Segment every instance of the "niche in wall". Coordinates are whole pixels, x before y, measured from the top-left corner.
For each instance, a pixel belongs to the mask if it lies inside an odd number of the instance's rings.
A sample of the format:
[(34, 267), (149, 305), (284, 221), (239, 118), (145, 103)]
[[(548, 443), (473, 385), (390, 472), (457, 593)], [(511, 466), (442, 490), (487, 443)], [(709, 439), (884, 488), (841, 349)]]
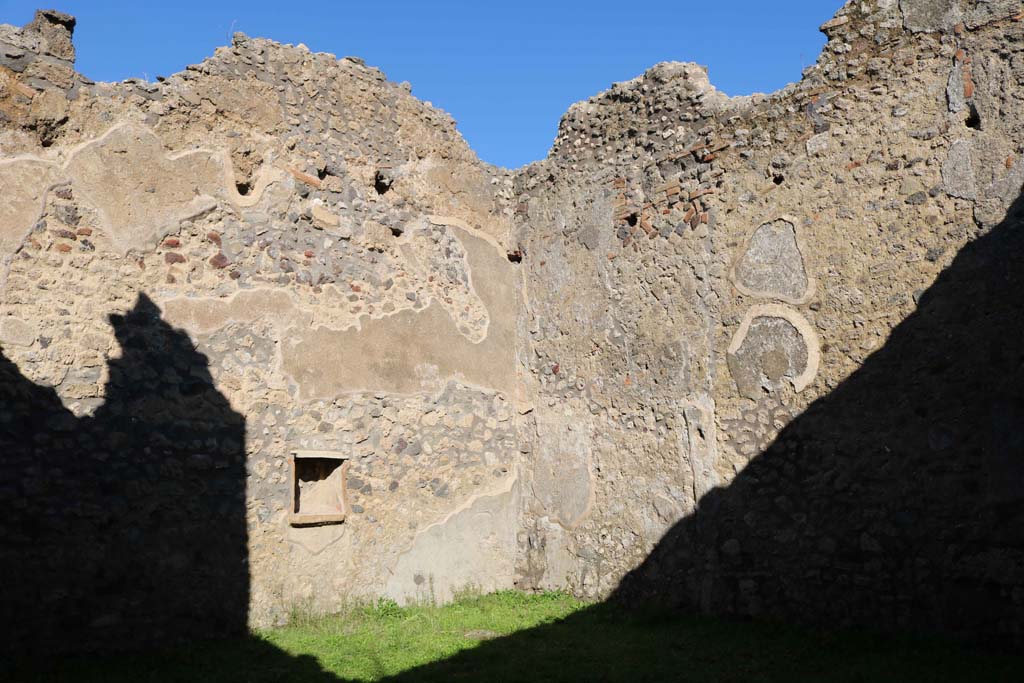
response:
[(346, 486), (346, 479), (349, 455), (336, 451), (294, 450), (290, 457), (291, 489), (291, 503), (289, 521), (292, 526), (309, 526), (342, 523), (345, 519), (348, 508)]

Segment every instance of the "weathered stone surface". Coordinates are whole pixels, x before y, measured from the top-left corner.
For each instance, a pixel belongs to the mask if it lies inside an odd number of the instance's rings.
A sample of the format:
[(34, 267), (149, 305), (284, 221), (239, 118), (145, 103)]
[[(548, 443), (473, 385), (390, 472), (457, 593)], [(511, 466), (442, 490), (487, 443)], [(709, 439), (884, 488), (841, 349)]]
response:
[(593, 502), (594, 493), (591, 470), (590, 436), (586, 425), (565, 423), (552, 416), (544, 418), (538, 423), (540, 433), (544, 434), (544, 440), (539, 440), (532, 468), (532, 493), (552, 521), (567, 529), (572, 529), (585, 518)]
[(42, 205), (42, 199), (48, 188), (60, 174), (56, 166), (43, 161), (14, 159), (16, 160), (0, 160), (0, 183), (5, 191), (5, 199), (0, 204), (0, 242), (1, 258), (8, 259), (27, 234), (39, 216)]
[(0, 320), (0, 343), (3, 347), (12, 346), (31, 346), (35, 340), (37, 335), (30, 325), (26, 321), (11, 317), (7, 317)]
[(904, 24), (909, 30), (917, 32), (932, 32), (942, 30), (950, 30), (962, 15), (960, 4), (957, 0), (900, 0), (900, 8), (904, 17)]
[[(562, 589), (596, 600), (617, 592), (713, 612), (1021, 639), (1024, 620), (1019, 480), (1020, 364), (1010, 342), (1019, 338), (1021, 149), (1024, 26), (1016, 3), (921, 0), (848, 2), (823, 28), (829, 43), (800, 81), (774, 94), (728, 98), (696, 64), (665, 63), (568, 109), (548, 158), (514, 171), (479, 162), (448, 117), (365, 63), (237, 34), (211, 58), (158, 82), (92, 83), (74, 72), (70, 19), (44, 11), (28, 28), (0, 27), (0, 499), (0, 576), (0, 622), (22, 624), (7, 646), (45, 651), (143, 645), (284, 622), (297, 608), (329, 611), (369, 596), (446, 599), (464, 587)], [(292, 527), (290, 456), (294, 450), (346, 453), (344, 522)], [(340, 473), (325, 486), (337, 501)]]
[(736, 284), (746, 293), (764, 298), (775, 298), (794, 303), (799, 303), (811, 294), (811, 284), (806, 273), (794, 223), (784, 218), (759, 226), (752, 234), (744, 252), (735, 267)]
[(797, 314), (791, 313), (789, 318), (758, 315), (745, 320), (730, 346), (729, 357), (729, 369), (740, 393), (748, 398), (757, 399), (765, 393), (779, 392), (783, 382), (790, 382), (798, 391), (804, 389), (816, 370), (814, 352), (815, 341), (809, 341), (806, 335), (809, 326), (801, 325), (802, 331), (791, 319)]
[(975, 174), (971, 157), (973, 145), (967, 140), (960, 139), (953, 142), (950, 146), (946, 160), (942, 167), (942, 178), (945, 191), (951, 196), (971, 200), (978, 199)]
[[(149, 129), (129, 124), (115, 127), (74, 154), (67, 166), (67, 173), (72, 177), (74, 189), (95, 206), (115, 242), (125, 251), (153, 246), (178, 226), (181, 221), (194, 217), (215, 206), (214, 195), (224, 195), (225, 170), (213, 155), (205, 151), (188, 152), (171, 157), (166, 155), (157, 137)], [(147, 168), (146, 174), (139, 174), (138, 168)]]
[(457, 593), (468, 589), (489, 592), (509, 586), (515, 577), (514, 557), (507, 550), (515, 545), (516, 518), (519, 495), (517, 483), (511, 480), (511, 488), (499, 493), (481, 495), (443, 519), (418, 533), (410, 549), (399, 557), (384, 592), (401, 604), (450, 601)]

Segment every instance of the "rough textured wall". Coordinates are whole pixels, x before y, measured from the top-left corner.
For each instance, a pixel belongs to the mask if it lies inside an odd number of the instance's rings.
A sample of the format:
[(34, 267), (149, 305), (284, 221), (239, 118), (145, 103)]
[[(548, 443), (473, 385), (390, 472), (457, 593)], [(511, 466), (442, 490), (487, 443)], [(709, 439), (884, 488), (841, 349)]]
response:
[[(202, 64), (155, 83), (95, 84), (73, 73), (70, 17), (44, 11), (25, 29), (0, 28), (2, 99), (0, 343), (11, 378), (3, 383), (3, 464), (3, 621), (26, 623), (25, 641), (62, 640), (65, 647), (158, 640), (212, 630), (207, 593), (231, 590), (244, 596), (219, 607), (229, 625), (278, 623), (293, 609), (329, 610), (362, 596), (445, 599), (471, 585), (487, 591), (512, 585), (520, 480), (516, 347), (521, 280), (503, 245), (509, 226), (498, 199), (511, 182), (478, 161), (455, 131), (452, 120), (361, 63), (241, 35)], [(346, 457), (346, 518), (343, 524), (291, 526), (289, 458), (293, 450), (331, 451)], [(144, 338), (131, 348), (107, 318), (130, 312), (156, 334), (187, 342), (177, 355)], [(72, 643), (68, 635), (81, 631), (89, 642)], [(216, 435), (218, 421), (232, 438)]]
[(517, 173), (517, 232), (524, 244), (531, 390), (536, 394), (537, 447), (532, 464), (524, 573), (536, 586), (567, 586), (587, 596), (668, 601), (714, 612), (1018, 637), (1023, 621), (1024, 398), (1019, 348), (1022, 255), (1018, 197), (1024, 180), (1024, 9), (1019, 2), (904, 2), (850, 2), (824, 28), (829, 44), (800, 82), (770, 96), (725, 98), (695, 65), (663, 64), (568, 111), (549, 159)]
[[(664, 64), (569, 109), (548, 159), (509, 173), (478, 162), (449, 119), (360, 61), (242, 36), (201, 64), (156, 82), (93, 83), (73, 71), (72, 18), (46, 11), (24, 28), (0, 26), (0, 250), (0, 347), (4, 355), (2, 487), (2, 555), (4, 620), (20, 614), (25, 644), (82, 632), (77, 647), (191, 636), (211, 611), (210, 588), (230, 590), (214, 630), (278, 623), (295, 607), (328, 610), (365, 595), (444, 599), (467, 587), (567, 588), (588, 597), (656, 598), (711, 611), (1016, 637), (1024, 620), (1024, 454), (1019, 329), (1021, 253), (1016, 201), (1024, 183), (1024, 8), (1015, 0), (867, 0), (849, 3), (824, 27), (829, 45), (800, 82), (770, 96), (727, 98), (693, 64)], [(289, 458), (295, 450), (342, 454), (346, 517), (341, 524), (293, 526)]]

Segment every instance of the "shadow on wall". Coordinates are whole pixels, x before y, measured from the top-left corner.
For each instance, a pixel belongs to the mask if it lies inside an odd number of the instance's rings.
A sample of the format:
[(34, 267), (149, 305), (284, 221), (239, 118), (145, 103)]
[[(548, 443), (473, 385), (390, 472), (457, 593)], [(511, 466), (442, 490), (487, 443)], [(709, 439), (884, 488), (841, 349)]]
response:
[[(1020, 197), (1000, 225), (967, 245), (919, 300), (918, 309), (895, 328), (887, 343), (836, 389), (813, 403), (727, 486), (707, 493), (694, 513), (674, 525), (643, 564), (623, 579), (611, 602), (668, 604), (693, 612), (760, 617), (835, 627), (859, 626), (874, 630), (943, 634), (1003, 645), (1024, 640), (1024, 198)], [(501, 674), (500, 662), (522, 657), (531, 670), (573, 670), (582, 648), (570, 646), (608, 608), (602, 604), (560, 623), (520, 632), (393, 678), (410, 682), (494, 672), (493, 679), (520, 680), (516, 675)], [(675, 643), (643, 659), (614, 642), (600, 652), (601, 667), (596, 676), (609, 680), (658, 680), (666, 662), (699, 680), (720, 680), (699, 674), (704, 650), (683, 626)], [(801, 651), (781, 651), (765, 675), (817, 664), (813, 645)], [(916, 673), (945, 680), (970, 679), (971, 672), (946, 670), (937, 660), (922, 663)], [(858, 669), (872, 652), (870, 643), (829, 663)], [(732, 650), (738, 664), (759, 660), (758, 648), (740, 644)], [(810, 679), (828, 678), (824, 668)], [(630, 660), (640, 666), (622, 670)]]
[[(917, 310), (895, 328), (888, 342), (835, 390), (813, 403), (727, 486), (705, 495), (697, 511), (672, 528), (645, 562), (624, 579), (613, 599), (629, 602), (655, 601), (718, 614), (748, 615), (840, 626), (941, 633), (1018, 642), (1024, 637), (1024, 297), (1024, 198), (1019, 198), (1000, 225), (967, 245), (920, 299)], [(5, 646), (24, 651), (109, 649), (245, 631), (248, 591), (245, 514), (244, 420), (213, 387), (206, 361), (185, 334), (161, 322), (156, 305), (142, 296), (131, 314), (111, 319), (124, 354), (111, 363), (106, 402), (93, 417), (77, 418), (63, 408), (54, 391), (34, 385), (0, 356), (0, 502), (5, 512), (0, 524), (0, 622), (9, 625)], [(572, 617), (562, 628), (540, 627), (483, 643), (479, 647), (400, 675), (395, 680), (443, 679), (447, 672), (507, 679), (509, 653), (526, 653), (533, 669), (572, 665)], [(307, 658), (294, 659), (263, 643), (268, 672), (276, 666), (290, 679), (334, 680)]]
[(123, 354), (110, 361), (105, 403), (90, 417), (78, 418), (64, 407), (53, 389), (36, 385), (24, 378), (12, 362), (0, 354), (0, 533), (0, 620), (7, 634), (0, 648), (26, 653), (129, 648), (246, 631), (248, 580), (245, 508), (244, 419), (213, 386), (205, 356), (195, 350), (188, 336), (161, 321), (159, 309), (143, 294), (128, 315), (109, 317)]
[(657, 600), (717, 614), (760, 616), (838, 626), (854, 625), (1009, 642), (1024, 641), (1024, 343), (1024, 195), (1012, 205), (1002, 223), (965, 246), (919, 299), (917, 309), (894, 329), (888, 341), (832, 392), (814, 402), (728, 485), (703, 497), (696, 512), (670, 530), (645, 562), (622, 581), (615, 597), (630, 602)]

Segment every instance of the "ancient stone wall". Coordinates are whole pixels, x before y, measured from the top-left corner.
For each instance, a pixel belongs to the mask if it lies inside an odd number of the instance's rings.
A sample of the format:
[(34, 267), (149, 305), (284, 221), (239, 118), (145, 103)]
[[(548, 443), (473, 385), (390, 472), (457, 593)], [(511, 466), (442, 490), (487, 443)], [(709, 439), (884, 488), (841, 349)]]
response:
[[(17, 450), (3, 456), (4, 538), (4, 622), (26, 622), (25, 613), (41, 613), (39, 634), (25, 628), (26, 642), (85, 631), (89, 647), (198, 634), (195, 624), (215, 624), (201, 595), (230, 584), (245, 597), (223, 608), (233, 626), (282, 623), (294, 609), (331, 610), (353, 600), (385, 594), (398, 599), (449, 599), (455, 590), (507, 588), (513, 581), (522, 445), (516, 359), (521, 280), (503, 245), (509, 225), (497, 196), (510, 182), (475, 159), (448, 118), (360, 62), (242, 36), (202, 64), (155, 83), (92, 84), (83, 78), (43, 83), (32, 67), (70, 39), (73, 19), (44, 11), (26, 29), (3, 28), (3, 101), (0, 309), (0, 344), (14, 380), (4, 383), (4, 443)], [(342, 523), (307, 525), (294, 518), (292, 464), (294, 452), (342, 458), (344, 488), (333, 500)], [(191, 345), (182, 363), (143, 342), (147, 354), (133, 354), (108, 319), (128, 313)], [(180, 398), (209, 394), (236, 432), (230, 444), (199, 427), (219, 415)], [(31, 429), (23, 421), (22, 384), (39, 386), (39, 413), (56, 415)], [(136, 427), (128, 440), (99, 435), (111, 409)], [(139, 594), (178, 605), (167, 613), (139, 610)], [(299, 472), (298, 495), (316, 502), (316, 493)], [(202, 504), (219, 490), (223, 509), (215, 515)], [(193, 558), (215, 549), (221, 554), (209, 567)], [(81, 559), (82, 543), (93, 544), (94, 563)], [(188, 542), (193, 526), (213, 536)], [(122, 535), (143, 535), (129, 551)], [(86, 595), (103, 586), (102, 601)]]
[[(1016, 0), (866, 0), (848, 3), (823, 28), (830, 42), (800, 82), (774, 94), (729, 98), (714, 89), (701, 66), (668, 62), (569, 109), (548, 159), (508, 173), (477, 161), (448, 117), (359, 61), (240, 35), (201, 64), (157, 82), (94, 83), (73, 71), (72, 18), (43, 11), (24, 29), (0, 25), (0, 349), (3, 355), (0, 480), (2, 551), (4, 621), (25, 624), (20, 644), (74, 649), (173, 640), (213, 622), (215, 632), (283, 622), (295, 609), (330, 610), (368, 596), (444, 600), (463, 589), (564, 588), (590, 598), (660, 599), (716, 612), (1018, 637), (1024, 609), (1024, 457), (1021, 353), (1014, 348), (1021, 298), (1018, 199), (1024, 180), (1024, 10)], [(236, 597), (212, 608), (217, 591)]]
[[(568, 111), (549, 159), (518, 172), (517, 230), (526, 245), (529, 384), (536, 393), (537, 449), (530, 471), (540, 495), (529, 501), (524, 575), (539, 586), (568, 586), (586, 596), (675, 602), (711, 612), (1020, 637), (1024, 471), (1021, 355), (1005, 346), (1019, 328), (1020, 288), (1019, 196), (1024, 180), (1021, 119), (1024, 114), (1024, 8), (1017, 2), (850, 2), (822, 29), (830, 38), (820, 58), (799, 83), (772, 95), (727, 99), (709, 84), (702, 67), (665, 63)], [(584, 516), (569, 517), (542, 495), (550, 489), (593, 500)], [(543, 473), (549, 460), (563, 464), (553, 488)]]

